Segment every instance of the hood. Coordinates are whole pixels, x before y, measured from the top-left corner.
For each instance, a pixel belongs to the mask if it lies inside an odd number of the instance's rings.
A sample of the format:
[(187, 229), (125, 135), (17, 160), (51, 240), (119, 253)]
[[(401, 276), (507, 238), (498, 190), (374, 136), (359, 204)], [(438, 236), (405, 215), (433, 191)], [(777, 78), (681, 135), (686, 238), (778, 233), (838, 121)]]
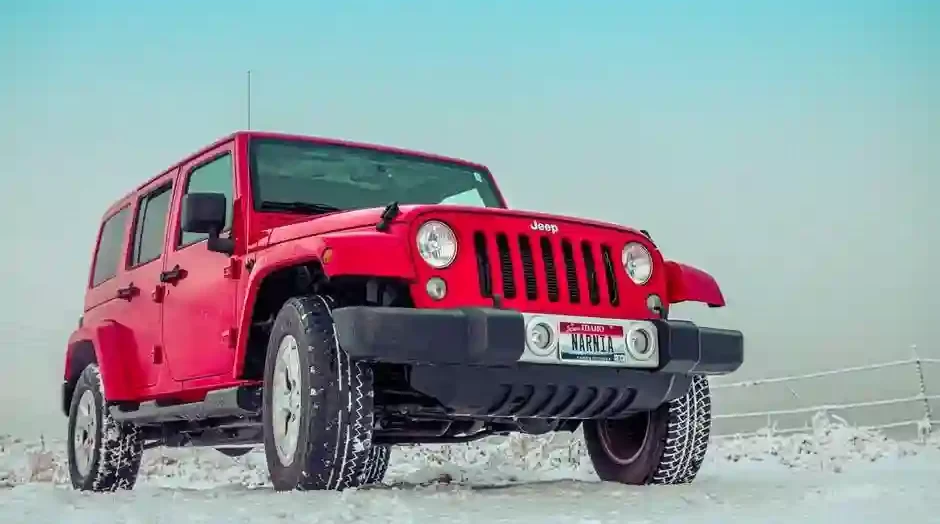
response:
[(498, 208), (484, 208), (469, 206), (439, 205), (429, 205), (427, 206), (413, 206), (411, 215), (412, 219), (422, 214), (440, 212), (476, 215), (483, 223), (501, 219), (508, 219), (516, 221), (525, 220), (537, 227), (541, 224), (545, 227), (562, 224), (584, 226), (609, 230), (614, 230), (625, 233), (642, 235), (642, 231), (630, 227), (602, 221), (535, 211)]
[[(267, 244), (274, 244), (311, 236), (341, 231), (365, 228), (374, 228), (380, 220), (384, 207), (377, 207), (315, 215), (306, 216), (301, 214), (273, 213), (267, 215), (268, 227), (264, 228), (267, 235)], [(426, 206), (401, 206), (399, 215), (390, 224), (406, 223), (412, 219), (416, 209)]]
[[(484, 222), (502, 219), (526, 220), (532, 223), (533, 227), (550, 227), (554, 225), (565, 224), (585, 226), (641, 235), (639, 230), (626, 226), (600, 221), (533, 211), (498, 208), (484, 208), (473, 206), (443, 205), (401, 205), (399, 215), (389, 224), (393, 226), (407, 224), (423, 215), (443, 212), (476, 215)], [(366, 228), (374, 228), (380, 220), (384, 207), (376, 207), (311, 216), (279, 214), (281, 224), (267, 228), (267, 244), (274, 244), (315, 235)]]

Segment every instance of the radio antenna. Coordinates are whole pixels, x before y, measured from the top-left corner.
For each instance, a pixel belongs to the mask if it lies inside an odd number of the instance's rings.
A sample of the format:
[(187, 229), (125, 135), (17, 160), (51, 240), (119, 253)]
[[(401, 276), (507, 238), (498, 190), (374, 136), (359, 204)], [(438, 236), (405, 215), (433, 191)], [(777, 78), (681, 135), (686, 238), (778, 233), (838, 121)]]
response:
[(251, 70), (247, 70), (247, 95), (246, 99), (247, 109), (247, 129), (251, 131)]

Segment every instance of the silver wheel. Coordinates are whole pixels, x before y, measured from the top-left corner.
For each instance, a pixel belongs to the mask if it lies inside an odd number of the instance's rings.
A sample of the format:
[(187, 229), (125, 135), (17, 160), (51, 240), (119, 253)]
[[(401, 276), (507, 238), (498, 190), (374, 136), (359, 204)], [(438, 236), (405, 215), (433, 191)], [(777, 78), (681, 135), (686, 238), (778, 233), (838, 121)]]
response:
[(81, 397), (76, 411), (73, 442), (72, 442), (76, 468), (82, 476), (87, 476), (90, 472), (93, 459), (96, 441), (97, 419), (97, 413), (94, 396), (91, 390), (85, 390)]
[(279, 344), (272, 385), (272, 414), (274, 442), (279, 460), (283, 466), (290, 466), (294, 459), (300, 427), (301, 403), (301, 374), (298, 342), (293, 336), (288, 334), (283, 337)]

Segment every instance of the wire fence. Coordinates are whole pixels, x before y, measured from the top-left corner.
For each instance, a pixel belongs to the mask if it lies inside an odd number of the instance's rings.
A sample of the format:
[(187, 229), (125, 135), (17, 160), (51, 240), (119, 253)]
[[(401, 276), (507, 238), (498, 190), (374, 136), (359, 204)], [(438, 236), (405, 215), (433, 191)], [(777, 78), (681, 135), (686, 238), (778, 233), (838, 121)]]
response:
[[(767, 427), (774, 427), (774, 417), (788, 415), (811, 414), (870, 407), (920, 403), (923, 411), (923, 416), (901, 421), (874, 425), (858, 426), (862, 429), (880, 430), (915, 426), (919, 434), (922, 438), (930, 434), (934, 426), (940, 425), (940, 420), (935, 420), (931, 408), (931, 401), (940, 400), (940, 395), (936, 394), (932, 395), (928, 394), (924, 373), (924, 365), (940, 364), (940, 359), (932, 358), (922, 358), (917, 355), (916, 347), (912, 347), (913, 358), (816, 372), (811, 373), (710, 385), (712, 390), (744, 389), (775, 384), (786, 384), (793, 396), (798, 397), (797, 393), (788, 385), (794, 382), (826, 377), (883, 369), (909, 366), (913, 368), (913, 378), (917, 379), (919, 394), (885, 399), (845, 403), (822, 404), (795, 408), (715, 414), (712, 420), (723, 420), (744, 419), (761, 417), (766, 418)], [(766, 430), (749, 432), (734, 432), (715, 435), (716, 438), (742, 437), (764, 434)], [(810, 430), (808, 426), (774, 430), (776, 434), (798, 433)]]

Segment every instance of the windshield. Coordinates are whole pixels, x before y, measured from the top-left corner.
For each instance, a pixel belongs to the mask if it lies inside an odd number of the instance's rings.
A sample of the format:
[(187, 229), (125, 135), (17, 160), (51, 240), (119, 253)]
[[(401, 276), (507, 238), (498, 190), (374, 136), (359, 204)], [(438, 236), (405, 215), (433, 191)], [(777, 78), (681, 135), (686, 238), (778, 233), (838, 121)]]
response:
[(285, 212), (313, 213), (385, 206), (395, 200), (401, 205), (416, 204), (453, 204), (486, 207), (502, 207), (488, 173), (462, 164), (432, 160), (421, 157), (349, 146), (283, 139), (251, 139), (250, 146), (251, 180), (255, 209)]

